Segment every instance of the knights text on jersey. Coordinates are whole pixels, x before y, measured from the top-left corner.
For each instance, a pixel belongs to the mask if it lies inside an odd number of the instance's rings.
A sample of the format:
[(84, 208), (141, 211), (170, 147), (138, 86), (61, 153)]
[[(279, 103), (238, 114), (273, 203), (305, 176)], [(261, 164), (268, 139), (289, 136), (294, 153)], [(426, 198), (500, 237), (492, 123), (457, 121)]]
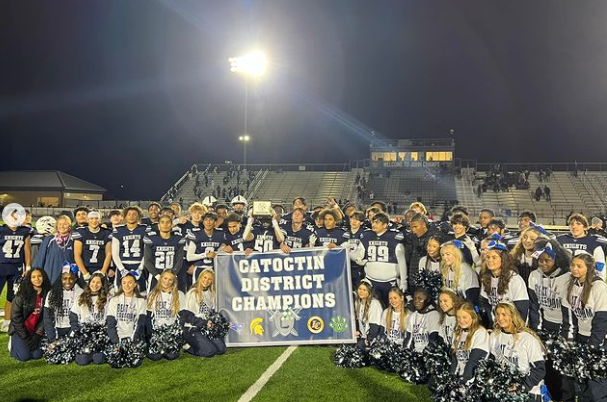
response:
[(186, 239), (179, 234), (179, 232), (173, 232), (169, 239), (164, 239), (159, 235), (153, 232), (149, 232), (143, 239), (144, 244), (151, 247), (154, 254), (154, 267), (158, 270), (162, 271), (166, 269), (173, 269), (175, 265), (175, 257), (178, 253), (179, 249), (184, 250)]
[(316, 229), (314, 236), (316, 239), (315, 246), (327, 246), (332, 243), (338, 246), (342, 245), (344, 243), (349, 241), (349, 233), (339, 228), (327, 229), (323, 227)]
[(147, 226), (140, 224), (131, 230), (125, 225), (115, 227), (111, 235), (112, 239), (117, 239), (120, 245), (119, 258), (124, 263), (140, 263), (143, 258), (143, 237), (147, 234), (148, 228)]
[(74, 231), (72, 235), (74, 242), (78, 241), (82, 243), (82, 257), (85, 266), (90, 272), (94, 272), (102, 268), (105, 258), (105, 247), (110, 241), (111, 230), (100, 227), (96, 233), (91, 232), (88, 227), (83, 227)]
[(24, 264), (25, 254), (24, 247), (27, 238), (33, 236), (34, 233), (32, 228), (27, 226), (21, 226), (17, 228), (14, 231), (6, 225), (0, 225), (0, 264)]
[[(206, 234), (205, 230), (200, 228), (194, 228), (187, 236), (187, 241), (194, 242), (196, 248), (194, 253), (199, 254), (219, 251), (220, 246), (224, 243), (225, 237), (225, 233), (221, 230), (214, 229), (211, 235)], [(211, 259), (205, 258), (196, 262), (196, 265), (203, 266), (213, 266), (213, 260)]]

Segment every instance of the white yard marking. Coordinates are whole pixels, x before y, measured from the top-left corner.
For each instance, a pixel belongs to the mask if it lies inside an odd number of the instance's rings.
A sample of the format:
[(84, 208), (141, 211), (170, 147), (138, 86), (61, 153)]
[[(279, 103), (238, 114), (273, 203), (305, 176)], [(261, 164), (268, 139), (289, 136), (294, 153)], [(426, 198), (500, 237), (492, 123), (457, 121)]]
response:
[(289, 346), (277, 359), (260, 377), (241, 397), (237, 402), (248, 402), (252, 400), (259, 392), (265, 385), (269, 380), (280, 368), (283, 364), (288, 358), (295, 350), (298, 346)]

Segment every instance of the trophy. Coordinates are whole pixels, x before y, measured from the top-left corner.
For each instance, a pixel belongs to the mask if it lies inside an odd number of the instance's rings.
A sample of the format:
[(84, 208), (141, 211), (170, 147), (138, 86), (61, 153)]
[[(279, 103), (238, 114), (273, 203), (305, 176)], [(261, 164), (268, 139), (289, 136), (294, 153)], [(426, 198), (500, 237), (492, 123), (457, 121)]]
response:
[(271, 218), (274, 212), (272, 207), (272, 203), (269, 201), (253, 201), (252, 211), (252, 215), (256, 218)]

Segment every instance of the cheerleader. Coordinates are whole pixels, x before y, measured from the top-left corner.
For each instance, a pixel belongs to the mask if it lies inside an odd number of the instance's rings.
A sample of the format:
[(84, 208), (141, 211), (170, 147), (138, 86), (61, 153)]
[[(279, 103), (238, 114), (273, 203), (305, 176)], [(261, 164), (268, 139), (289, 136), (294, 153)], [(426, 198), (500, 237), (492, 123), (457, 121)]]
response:
[(379, 334), (382, 315), (382, 305), (376, 296), (371, 282), (365, 278), (360, 283), (357, 289), (357, 295), (355, 303), (355, 307), (358, 327), (356, 333), (358, 347), (364, 350), (367, 349)]
[(483, 257), (484, 261), (480, 276), (481, 283), (480, 304), (484, 312), (484, 318), (487, 323), (487, 328), (493, 326), (494, 322), (494, 310), (498, 303), (505, 301), (513, 302), (522, 318), (526, 320), (529, 308), (529, 300), (526, 286), (522, 278), (517, 274), (509, 252), (504, 244), (496, 241), (489, 242), (488, 248)]
[(158, 331), (168, 331), (170, 327), (176, 323), (178, 324), (186, 305), (185, 296), (177, 287), (177, 276), (172, 270), (166, 270), (161, 273), (157, 285), (148, 297), (147, 308), (147, 317), (148, 327), (151, 331), (150, 353), (147, 355), (151, 360), (157, 361), (164, 357), (168, 360), (173, 360), (179, 357), (179, 350), (181, 345), (176, 347), (177, 351), (162, 353), (154, 353), (158, 348), (154, 341), (156, 337), (153, 335)]
[(415, 311), (408, 317), (405, 335), (404, 346), (417, 352), (421, 353), (430, 342), (436, 342), (439, 337), (439, 327), (440, 315), (432, 303), (430, 294), (424, 289), (417, 289), (414, 294), (413, 303)]
[(200, 331), (205, 328), (212, 328), (212, 323), (208, 321), (209, 314), (215, 310), (216, 306), (215, 302), (216, 294), (214, 283), (214, 272), (209, 268), (205, 268), (199, 275), (193, 288), (187, 293), (185, 305), (187, 310), (183, 312), (184, 332), (184, 339), (191, 347), (186, 351), (194, 356), (211, 357), (225, 353), (226, 349), (225, 343), (223, 339), (210, 339)]
[(44, 334), (43, 308), (44, 300), (51, 288), (50, 282), (44, 270), (40, 268), (34, 268), (27, 272), (13, 301), (11, 313), (11, 321), (9, 325), (9, 333), (10, 339), (9, 348), (11, 357), (21, 361), (27, 361), (33, 359), (39, 359), (43, 356), (40, 346), (41, 339)]
[(589, 224), (587, 218), (581, 214), (572, 214), (568, 220), (568, 225), (571, 233), (558, 236), (557, 240), (562, 244), (564, 248), (570, 251), (574, 255), (579, 251), (584, 251), (592, 255), (595, 261), (595, 268), (599, 277), (604, 281), (606, 280), (605, 257), (605, 244), (607, 240), (602, 237), (592, 236), (588, 234), (588, 230)]
[(54, 284), (52, 289), (48, 295), (44, 307), (44, 325), (46, 337), (49, 343), (48, 350), (51, 351), (55, 348), (60, 339), (68, 335), (71, 329), (69, 316), (73, 305), (82, 292), (82, 289), (76, 285), (77, 278), (75, 272), (78, 272), (77, 266), (72, 272), (70, 265), (64, 265), (61, 276)]
[(454, 334), (454, 340), (452, 344), (454, 351), (451, 369), (452, 373), (463, 378), (466, 382), (474, 377), (475, 371), (480, 361), (486, 359), (489, 354), (490, 348), (490, 339), (488, 331), (481, 325), (479, 317), (475, 310), (474, 306), (468, 302), (464, 302), (457, 310), (456, 315), (457, 319), (457, 323)]
[(405, 297), (402, 291), (397, 287), (393, 287), (389, 292), (388, 298), (390, 306), (383, 311), (381, 322), (381, 332), (387, 336), (388, 340), (392, 343), (397, 344), (402, 346), (406, 327), (406, 321), (408, 316), (405, 301)]
[(457, 295), (452, 289), (446, 288), (441, 291), (439, 298), (439, 311), (440, 315), (439, 324), (439, 335), (446, 345), (453, 346), (453, 341), (454, 331), (457, 323), (456, 312), (464, 300)]
[[(145, 300), (140, 294), (137, 285), (137, 271), (126, 271), (121, 279), (121, 286), (117, 293), (110, 299), (107, 309), (107, 319), (108, 333), (111, 343), (115, 346), (115, 350), (119, 350), (121, 346), (121, 341), (129, 340), (133, 343), (140, 343), (144, 338), (145, 332), (146, 304)], [(137, 359), (132, 362), (133, 367), (141, 365), (143, 359)]]
[[(562, 334), (571, 340), (575, 339), (579, 342), (587, 344), (592, 347), (605, 347), (607, 334), (607, 285), (594, 269), (595, 263), (594, 259), (588, 253), (580, 253), (572, 258), (569, 277), (566, 286), (565, 296), (562, 300), (563, 310), (563, 325)], [(579, 400), (595, 402), (602, 401), (607, 401), (607, 378), (595, 378), (576, 385), (575, 392)], [(571, 391), (571, 379), (567, 380), (563, 392)]]
[[(99, 272), (95, 272), (91, 277), (88, 284), (72, 306), (70, 314), (70, 326), (74, 334), (78, 334), (78, 330), (82, 329), (85, 326), (91, 326), (95, 325), (103, 328), (107, 331), (105, 327), (106, 317), (106, 310), (108, 299), (107, 283), (104, 275)], [(97, 365), (105, 363), (105, 354), (104, 356), (102, 345), (98, 345), (98, 340), (92, 342), (98, 347), (97, 350), (86, 351), (82, 350), (77, 351), (75, 359), (77, 365), (84, 366), (93, 363)]]
[(495, 310), (495, 319), (496, 323), (491, 338), (491, 347), (490, 352), (497, 362), (510, 365), (515, 368), (525, 377), (523, 383), (525, 389), (535, 401), (539, 402), (543, 401), (541, 389), (544, 383), (543, 379), (546, 373), (544, 357), (544, 347), (538, 336), (530, 329), (526, 325), (517, 308), (509, 302), (499, 302)]
[(431, 235), (426, 244), (426, 256), (422, 257), (419, 261), (419, 273), (423, 270), (433, 271), (436, 272), (440, 272), (440, 268), (441, 258), (440, 249), (442, 242), (441, 237), (437, 235)]
[(440, 250), (441, 256), (441, 260), (440, 267), (444, 286), (452, 290), (460, 296), (475, 305), (478, 303), (479, 291), (480, 293), (478, 278), (475, 272), (467, 263), (463, 262), (463, 256), (458, 242), (447, 242), (442, 245)]
[(517, 271), (527, 285), (533, 264), (533, 260), (532, 256), (535, 251), (535, 241), (543, 235), (537, 226), (532, 225), (522, 231), (518, 241), (511, 252), (511, 255)]

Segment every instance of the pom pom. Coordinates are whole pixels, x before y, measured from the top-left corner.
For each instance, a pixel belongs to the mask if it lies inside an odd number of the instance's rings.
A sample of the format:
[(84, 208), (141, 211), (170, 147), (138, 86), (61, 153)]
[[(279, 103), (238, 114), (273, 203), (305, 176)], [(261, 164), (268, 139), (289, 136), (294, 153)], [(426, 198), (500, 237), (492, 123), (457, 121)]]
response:
[(513, 365), (506, 363), (499, 363), (492, 359), (480, 361), (476, 371), (476, 381), (478, 386), (482, 388), (483, 397), (486, 402), (526, 402), (530, 401), (530, 395), (523, 385), (524, 376)]
[(407, 348), (402, 347), (398, 349), (398, 355), (394, 359), (396, 364), (394, 368), (395, 370), (404, 381), (415, 384), (419, 384), (427, 382), (428, 378), (428, 375), (425, 364), (423, 354)]
[(434, 402), (476, 402), (481, 400), (482, 396), (482, 390), (474, 380), (465, 382), (463, 377), (450, 374), (444, 376), (441, 381), (436, 383), (433, 392), (432, 398)]
[(436, 384), (437, 383), (444, 381), (450, 376), (451, 355), (451, 348), (441, 339), (437, 342), (428, 344), (422, 353), (425, 363), (427, 372), (429, 376), (434, 378)]
[(387, 337), (379, 337), (374, 340), (371, 345), (368, 352), (369, 360), (369, 364), (374, 366), (380, 370), (392, 370), (392, 366), (391, 361), (394, 353), (394, 347)]
[(114, 368), (119, 368), (136, 367), (140, 365), (145, 357), (145, 351), (146, 347), (145, 342), (134, 342), (129, 338), (125, 338), (120, 341), (118, 345), (110, 345), (106, 350), (106, 357), (108, 364)]
[(41, 346), (45, 360), (50, 364), (69, 364), (75, 357), (75, 348), (71, 338), (67, 336), (57, 339), (51, 343), (47, 338), (43, 339)]
[(149, 354), (157, 354), (161, 355), (178, 353), (185, 343), (182, 328), (177, 320), (173, 324), (165, 325), (153, 329), (150, 341), (149, 350)]
[(334, 363), (337, 367), (348, 368), (359, 368), (363, 367), (367, 365), (367, 357), (364, 351), (355, 345), (341, 345), (336, 351), (333, 359)]
[(574, 378), (581, 382), (590, 378), (589, 366), (588, 362), (590, 361), (589, 350), (586, 344), (568, 340), (563, 337), (559, 337), (555, 339), (549, 339), (546, 343), (548, 355), (553, 362), (553, 366), (563, 375)]
[(432, 300), (436, 302), (438, 298), (443, 285), (443, 281), (441, 273), (436, 271), (432, 271), (424, 269), (417, 276), (413, 281), (414, 288), (421, 288), (426, 290), (429, 294)]
[(607, 350), (603, 347), (589, 347), (588, 363), (590, 378), (607, 378)]
[(209, 339), (224, 339), (227, 335), (230, 329), (230, 323), (224, 316), (217, 312), (211, 311), (208, 315), (207, 322), (212, 324), (210, 328), (207, 326), (201, 329), (202, 334), (206, 336)]
[(73, 341), (76, 355), (98, 353), (104, 352), (111, 343), (108, 335), (106, 325), (98, 323), (84, 323), (77, 329), (72, 331), (69, 336)]

